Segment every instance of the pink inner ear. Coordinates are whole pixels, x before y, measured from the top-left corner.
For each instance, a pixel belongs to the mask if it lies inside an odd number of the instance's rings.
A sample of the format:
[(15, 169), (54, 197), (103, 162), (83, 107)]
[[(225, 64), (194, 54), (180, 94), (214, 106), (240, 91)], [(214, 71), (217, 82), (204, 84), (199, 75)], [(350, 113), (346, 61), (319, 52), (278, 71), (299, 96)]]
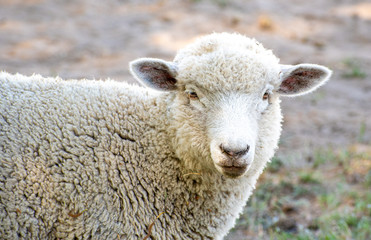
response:
[(296, 85), (297, 79), (296, 79), (293, 77), (289, 77), (285, 79), (282, 83), (280, 87), (280, 91), (285, 92), (285, 93), (292, 92), (296, 89)]
[(323, 71), (316, 69), (306, 69), (300, 68), (293, 71), (286, 79), (285, 78), (281, 84), (279, 91), (283, 92), (284, 93), (296, 93), (304, 91), (311, 88), (321, 77), (324, 74)]
[(156, 87), (163, 90), (172, 90), (176, 89), (176, 79), (172, 77), (170, 73), (166, 70), (154, 67), (148, 66), (141, 66), (140, 71), (146, 74), (150, 82)]
[(293, 74), (298, 77), (313, 79), (314, 78), (319, 78), (323, 73), (324, 72), (314, 69), (306, 70), (302, 70), (298, 69), (301, 71), (296, 72), (295, 70)]
[(168, 72), (160, 69), (155, 69), (157, 70), (157, 74), (154, 75), (152, 80), (154, 84), (158, 86), (161, 89), (166, 89), (171, 90), (175, 89), (176, 79), (171, 76)]

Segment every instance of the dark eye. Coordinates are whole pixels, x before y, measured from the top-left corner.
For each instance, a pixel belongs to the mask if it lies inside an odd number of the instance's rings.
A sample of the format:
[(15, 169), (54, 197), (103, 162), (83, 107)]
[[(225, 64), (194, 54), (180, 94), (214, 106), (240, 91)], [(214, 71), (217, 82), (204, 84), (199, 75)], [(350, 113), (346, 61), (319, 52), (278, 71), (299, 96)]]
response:
[(198, 100), (198, 96), (196, 92), (192, 91), (188, 91), (186, 92), (189, 99), (192, 100)]
[(264, 100), (268, 100), (269, 99), (269, 95), (271, 95), (267, 92), (265, 93), (264, 94), (262, 98)]

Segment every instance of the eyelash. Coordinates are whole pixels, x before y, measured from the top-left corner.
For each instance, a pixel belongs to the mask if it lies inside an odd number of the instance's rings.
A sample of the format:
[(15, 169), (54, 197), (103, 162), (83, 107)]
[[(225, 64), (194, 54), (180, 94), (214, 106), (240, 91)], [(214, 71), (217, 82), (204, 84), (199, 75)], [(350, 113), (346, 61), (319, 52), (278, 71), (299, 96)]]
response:
[(265, 92), (262, 98), (264, 100), (268, 100), (270, 95), (268, 92)]
[(192, 91), (186, 91), (187, 97), (191, 100), (198, 100), (199, 98), (196, 92)]

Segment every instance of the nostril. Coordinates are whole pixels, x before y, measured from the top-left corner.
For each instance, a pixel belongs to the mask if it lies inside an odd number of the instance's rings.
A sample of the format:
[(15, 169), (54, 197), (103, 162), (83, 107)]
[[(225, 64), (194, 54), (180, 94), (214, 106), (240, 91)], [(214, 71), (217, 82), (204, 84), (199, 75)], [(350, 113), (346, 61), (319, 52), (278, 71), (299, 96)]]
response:
[(236, 152), (236, 155), (241, 156), (245, 155), (247, 152), (248, 154), (248, 152), (250, 148), (249, 144), (248, 146), (247, 144), (246, 148), (240, 151)]
[(238, 150), (237, 151), (224, 147), (221, 143), (220, 148), (222, 153), (231, 157), (240, 157), (244, 155), (249, 151), (250, 147), (248, 144), (245, 148), (246, 149)]

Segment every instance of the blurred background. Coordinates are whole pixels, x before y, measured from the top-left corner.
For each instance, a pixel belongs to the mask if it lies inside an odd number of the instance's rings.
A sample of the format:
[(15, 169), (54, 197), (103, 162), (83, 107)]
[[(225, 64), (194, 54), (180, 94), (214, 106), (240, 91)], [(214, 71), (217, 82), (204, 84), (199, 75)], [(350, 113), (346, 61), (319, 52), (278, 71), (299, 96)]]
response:
[(283, 1), (277, 0), (124, 0), (0, 0), (0, 70), (28, 75), (38, 73), (47, 76), (59, 76), (63, 78), (114, 79), (118, 81), (134, 82), (128, 71), (128, 62), (138, 57), (154, 57), (171, 60), (178, 49), (200, 36), (214, 32), (237, 32), (255, 38), (277, 55), (283, 64), (314, 63), (325, 65), (335, 71), (331, 81), (313, 94), (296, 98), (282, 98), (282, 106), (284, 115), (283, 132), (278, 152), (260, 179), (257, 188), (236, 225), (226, 239), (371, 239), (371, 29), (371, 2), (358, 0), (313, 0), (309, 1), (287, 0)]

